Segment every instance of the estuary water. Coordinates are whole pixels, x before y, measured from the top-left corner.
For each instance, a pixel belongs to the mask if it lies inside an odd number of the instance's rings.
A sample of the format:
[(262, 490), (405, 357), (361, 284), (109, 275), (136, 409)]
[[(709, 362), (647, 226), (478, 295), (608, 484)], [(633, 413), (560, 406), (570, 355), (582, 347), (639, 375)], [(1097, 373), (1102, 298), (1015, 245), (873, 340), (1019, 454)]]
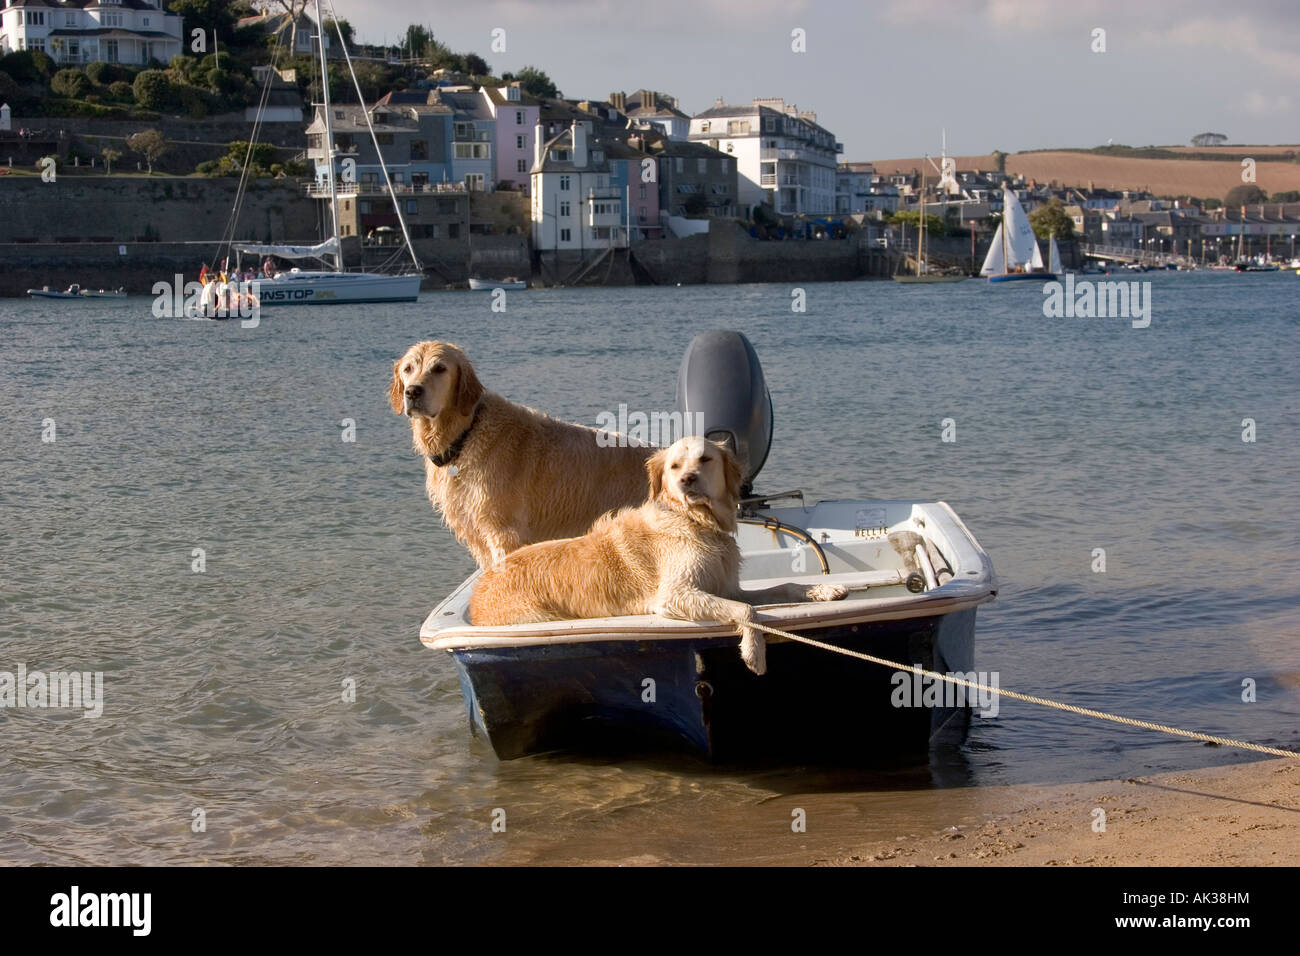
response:
[[(996, 814), (998, 785), (1074, 783), (1254, 759), (1249, 755), (1004, 701), (997, 718), (976, 718), (964, 752), (927, 763), (850, 771), (810, 767), (715, 767), (685, 755), (550, 754), (501, 763), (470, 737), (452, 660), (418, 643), (420, 621), (473, 567), (432, 513), (406, 423), (384, 398), (394, 359), (420, 338), (451, 339), (467, 349), (487, 387), (568, 420), (594, 424), (602, 411), (671, 409), (680, 356), (693, 334), (718, 327), (745, 331), (762, 359), (775, 405), (775, 439), (759, 488), (803, 488), (808, 498), (867, 497), (948, 500), (992, 557), (1002, 588), (979, 612), (975, 663), (1009, 688), (1198, 730), (1300, 747), (1300, 435), (1300, 276), (1150, 273), (1150, 327), (1121, 318), (1045, 318), (1038, 283), (901, 286), (886, 282), (806, 285), (806, 312), (792, 312), (792, 288), (776, 285), (544, 290), (510, 293), (500, 313), (487, 293), (427, 293), (414, 305), (266, 310), (259, 326), (152, 318), (149, 300), (0, 302), (0, 670), (103, 672), (103, 715), (85, 720), (79, 711), (0, 707), (0, 863), (105, 863), (803, 862)], [(808, 832), (790, 832), (794, 807), (807, 810)], [(493, 810), (505, 810), (506, 832), (492, 832)]]

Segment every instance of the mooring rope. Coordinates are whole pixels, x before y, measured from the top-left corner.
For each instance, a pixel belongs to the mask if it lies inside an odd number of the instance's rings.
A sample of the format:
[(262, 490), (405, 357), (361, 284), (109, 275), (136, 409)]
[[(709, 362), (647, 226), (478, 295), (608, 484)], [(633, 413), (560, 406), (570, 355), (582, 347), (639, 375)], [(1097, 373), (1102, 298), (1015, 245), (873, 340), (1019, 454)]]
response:
[(1000, 688), (992, 688), (978, 682), (926, 670), (918, 665), (908, 665), (824, 642), (809, 637), (786, 631), (758, 622), (749, 622), (748, 626), (767, 633), (829, 651), (899, 670), (1014, 699), (1058, 710), (1220, 745), (1282, 757), (1295, 758), (1300, 757), (1297, 752), (1173, 727), (1064, 703)]

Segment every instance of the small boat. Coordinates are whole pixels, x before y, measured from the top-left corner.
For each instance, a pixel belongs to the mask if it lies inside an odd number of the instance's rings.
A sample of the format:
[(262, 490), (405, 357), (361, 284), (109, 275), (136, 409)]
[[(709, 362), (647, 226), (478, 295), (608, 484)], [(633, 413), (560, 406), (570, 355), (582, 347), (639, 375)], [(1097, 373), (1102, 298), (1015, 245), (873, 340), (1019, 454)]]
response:
[(470, 290), (504, 289), (509, 290), (520, 290), (528, 288), (527, 281), (514, 277), (510, 277), (500, 280), (494, 280), (475, 277), (470, 277), (468, 281)]
[[(767, 673), (757, 677), (740, 660), (738, 635), (729, 625), (681, 621), (646, 615), (489, 627), (470, 624), (468, 602), (481, 572), (475, 572), (429, 614), (419, 634), (424, 645), (452, 656), (471, 727), (502, 760), (558, 748), (657, 746), (696, 751), (716, 760), (752, 757), (863, 763), (891, 754), (959, 743), (968, 730), (971, 708), (951, 695), (923, 706), (899, 705), (899, 689), (921, 677), (768, 635)], [(950, 506), (941, 501), (841, 500), (805, 504), (802, 492), (754, 495), (751, 483), (764, 462), (772, 437), (772, 403), (752, 344), (739, 332), (709, 332), (696, 337), (688, 348), (678, 379), (678, 410), (703, 416), (702, 432), (737, 449), (746, 478), (737, 539), (743, 555), (742, 585), (751, 589), (783, 583), (839, 583), (851, 591), (846, 600), (762, 607), (759, 621), (821, 641), (946, 673), (974, 671), (975, 609), (996, 596), (998, 587), (989, 558)]]
[(1052, 270), (1044, 268), (1041, 252), (1026, 213), (1013, 191), (1003, 187), (1003, 214), (980, 272), (992, 283), (1028, 280), (1043, 281), (1053, 280), (1058, 276)]
[(83, 289), (80, 294), (84, 297), (91, 298), (125, 298), (127, 294), (123, 286), (113, 290), (97, 289), (99, 290)]
[(25, 291), (29, 296), (56, 299), (78, 299), (82, 298), (82, 292), (78, 284), (71, 284), (66, 291), (60, 291), (52, 289), (47, 285), (39, 289), (29, 289)]

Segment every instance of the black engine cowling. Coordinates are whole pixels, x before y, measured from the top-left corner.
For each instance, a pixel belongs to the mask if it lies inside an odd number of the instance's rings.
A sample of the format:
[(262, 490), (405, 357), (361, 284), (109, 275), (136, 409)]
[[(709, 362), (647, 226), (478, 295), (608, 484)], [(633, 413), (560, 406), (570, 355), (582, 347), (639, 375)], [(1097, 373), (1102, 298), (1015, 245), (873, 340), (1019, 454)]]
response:
[(735, 331), (712, 331), (696, 335), (687, 348), (678, 374), (676, 406), (689, 430), (728, 445), (737, 456), (743, 475), (743, 492), (747, 496), (769, 453), (773, 432), (773, 408), (760, 363), (752, 345), (743, 334)]

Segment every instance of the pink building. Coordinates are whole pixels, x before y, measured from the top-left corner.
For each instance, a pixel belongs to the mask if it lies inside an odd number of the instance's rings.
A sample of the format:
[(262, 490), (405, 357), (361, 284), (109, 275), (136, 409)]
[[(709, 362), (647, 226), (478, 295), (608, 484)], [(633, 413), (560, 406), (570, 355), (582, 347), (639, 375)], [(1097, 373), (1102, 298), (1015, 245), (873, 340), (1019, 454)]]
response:
[(496, 171), (497, 189), (504, 182), (509, 182), (526, 195), (530, 192), (531, 180), (530, 173), (534, 160), (535, 136), (539, 118), (539, 106), (536, 99), (522, 90), (516, 82), (506, 86), (494, 88), (482, 87), (481, 92), (496, 121)]

